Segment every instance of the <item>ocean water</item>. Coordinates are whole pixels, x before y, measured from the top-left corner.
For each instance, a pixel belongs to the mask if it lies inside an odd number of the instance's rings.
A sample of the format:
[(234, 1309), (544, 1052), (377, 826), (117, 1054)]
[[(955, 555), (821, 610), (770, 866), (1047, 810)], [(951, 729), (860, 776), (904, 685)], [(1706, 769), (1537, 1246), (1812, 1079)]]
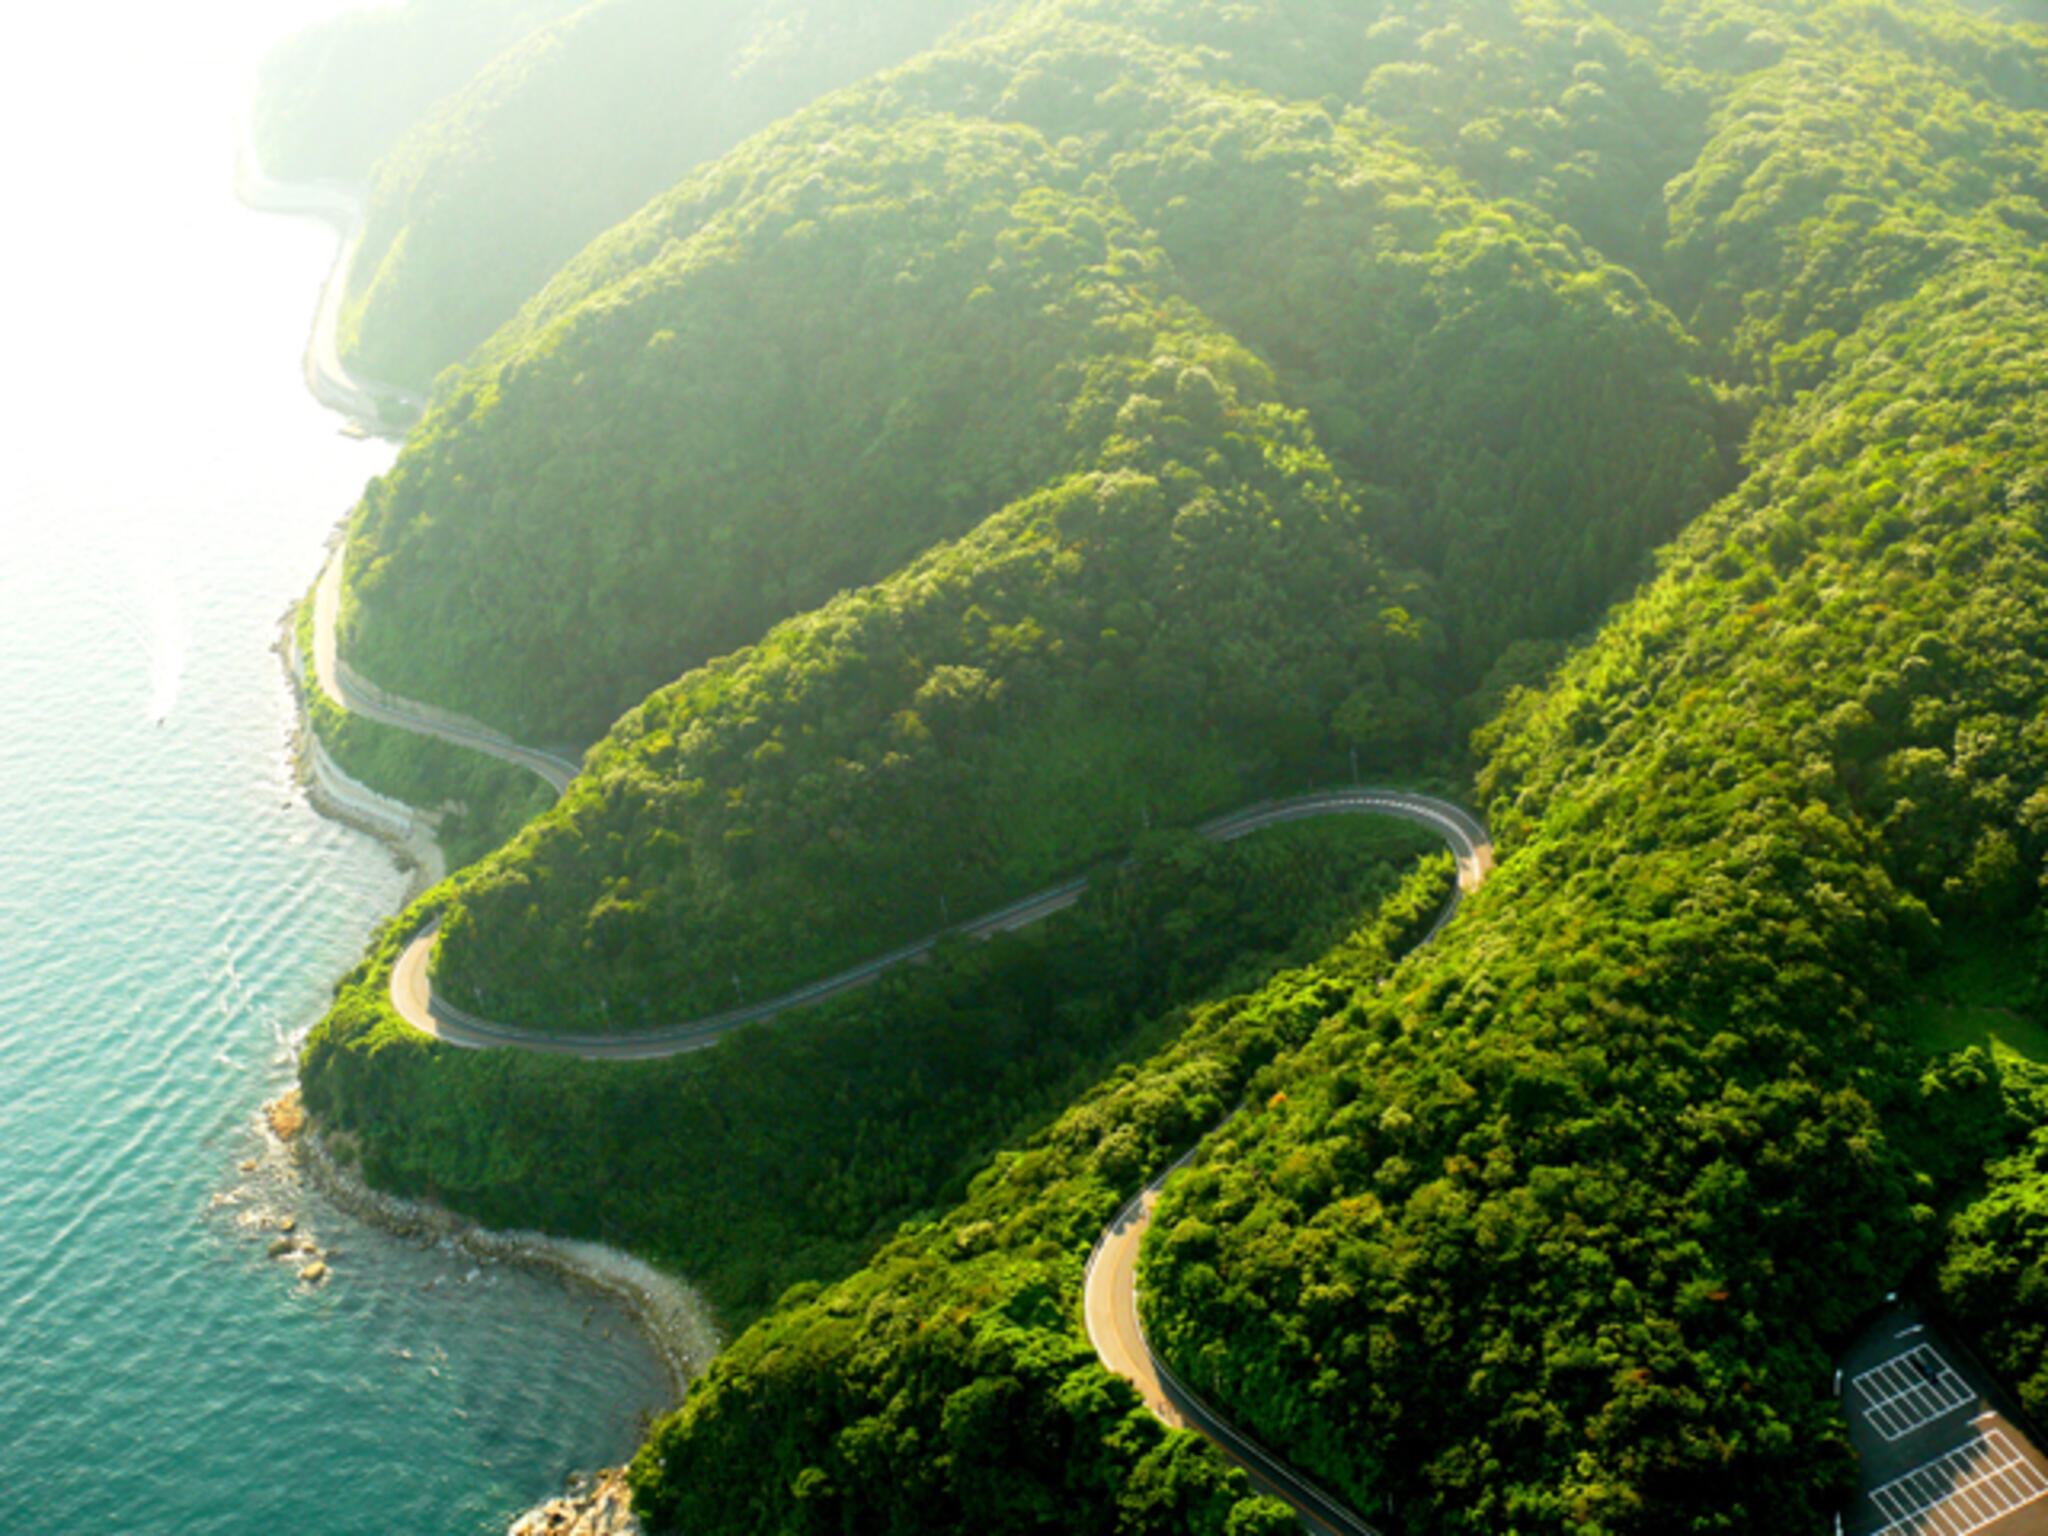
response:
[[(495, 1531), (573, 1470), (617, 1461), (667, 1394), (661, 1366), (619, 1309), (546, 1278), (366, 1230), (302, 1186), (262, 1132), (261, 1105), (292, 1083), (292, 1050), (375, 922), (396, 908), (406, 881), (383, 848), (312, 813), (290, 775), (291, 702), (272, 646), (280, 613), (316, 574), (327, 533), (392, 450), (346, 439), (300, 385), (298, 356), (335, 237), (323, 227), (244, 212), (232, 201), (233, 121), (257, 52), (321, 6), (200, 0), (182, 8), (79, 5), (11, 26), (0, 74), (9, 209), (0, 265), (10, 302), (0, 402), (0, 1530), (60, 1533), (301, 1533), (306, 1536)], [(287, 1215), (330, 1253), (332, 1278), (311, 1287), (267, 1251)]]

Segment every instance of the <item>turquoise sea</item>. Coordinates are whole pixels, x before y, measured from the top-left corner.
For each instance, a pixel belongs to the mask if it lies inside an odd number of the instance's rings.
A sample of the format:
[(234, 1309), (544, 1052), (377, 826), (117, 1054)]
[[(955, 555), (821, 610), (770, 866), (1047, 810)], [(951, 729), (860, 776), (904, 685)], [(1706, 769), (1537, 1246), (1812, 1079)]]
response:
[[(316, 817), (291, 778), (291, 702), (272, 646), (280, 613), (316, 574), (327, 533), (392, 450), (345, 439), (300, 384), (298, 358), (335, 237), (322, 227), (244, 212), (232, 199), (234, 123), (254, 56), (320, 6), (203, 0), (183, 7), (59, 6), (11, 31), (0, 65), (0, 130), (9, 146), (7, 237), (0, 248), (9, 311), (0, 450), (0, 1529), (67, 1536), (495, 1532), (570, 1472), (630, 1454), (640, 1416), (665, 1400), (662, 1368), (619, 1310), (547, 1279), (364, 1229), (303, 1187), (263, 1134), (260, 1105), (291, 1085), (293, 1048), (374, 923), (396, 909), (405, 879), (377, 843)], [(287, 1215), (331, 1254), (332, 1279), (314, 1288), (266, 1250)]]

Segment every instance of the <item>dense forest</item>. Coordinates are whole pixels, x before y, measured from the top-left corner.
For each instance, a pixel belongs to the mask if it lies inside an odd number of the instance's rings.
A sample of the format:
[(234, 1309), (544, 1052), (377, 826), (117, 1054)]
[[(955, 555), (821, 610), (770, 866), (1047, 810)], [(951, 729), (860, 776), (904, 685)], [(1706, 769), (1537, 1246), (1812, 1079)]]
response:
[(861, 1269), (832, 1285), (797, 1285), (718, 1359), (676, 1416), (659, 1426), (632, 1468), (640, 1508), (661, 1531), (974, 1530), (1128, 1536), (1279, 1536), (1298, 1528), (1284, 1505), (1260, 1497), (1188, 1432), (1166, 1432), (1126, 1383), (1103, 1369), (1074, 1316), (1089, 1246), (1129, 1194), (1246, 1094), (1277, 1056), (1303, 1044), (1355, 989), (1368, 986), (1427, 927), (1443, 878), (1423, 871), (1315, 967), (1281, 973), (1253, 993), (1195, 1009), (1170, 1044), (1107, 1075), (1048, 1126), (986, 1162), (959, 1204), (934, 1220), (908, 1224)]
[[(1133, 866), (1103, 873), (1079, 905), (1024, 933), (949, 945), (932, 963), (890, 971), (878, 986), (744, 1032), (717, 1049), (642, 1063), (591, 1062), (518, 1052), (443, 1052), (388, 1013), (389, 967), (406, 939), (446, 898), (433, 892), (388, 929), (373, 954), (343, 985), (332, 1023), (309, 1048), (303, 1070), (307, 1105), (352, 1137), (367, 1172), (385, 1187), (435, 1196), (491, 1224), (530, 1225), (628, 1246), (688, 1275), (728, 1322), (746, 1322), (790, 1285), (842, 1275), (903, 1220), (945, 1209), (980, 1159), (1047, 1119), (1102, 1074), (1177, 1032), (1189, 1005), (1251, 985), (1278, 967), (1319, 957), (1394, 894), (1400, 870), (1432, 847), (1429, 837), (1401, 824), (1343, 818), (1276, 829), (1220, 846), (1176, 834), (1156, 834)], [(1446, 891), (1441, 856), (1380, 917), (1402, 935), (1427, 922)]]
[[(623, 1242), (704, 1281), (740, 1335), (634, 1464), (640, 1505), (659, 1531), (1277, 1532), (1288, 1520), (1191, 1436), (1165, 1434), (1096, 1362), (1078, 1318), (1080, 1266), (1108, 1214), (1183, 1151), (1142, 1257), (1151, 1341), (1232, 1419), (1350, 1502), (1409, 1532), (1803, 1532), (1826, 1527), (1855, 1477), (1831, 1355), (1887, 1290), (1912, 1286), (1966, 1331), (2032, 1412), (2048, 1412), (2048, 1068), (2048, 929), (2048, 421), (2048, 32), (1949, 3), (1883, 0), (1043, 0), (904, 8), (886, 49), (775, 101), (744, 144), (679, 124), (647, 130), (677, 156), (521, 272), (448, 348), (432, 409), (350, 521), (343, 648), (376, 681), (540, 742), (595, 743), (571, 792), (389, 929), (307, 1047), (306, 1100), (378, 1180), (483, 1214)], [(624, 1068), (448, 1051), (408, 1032), (383, 1001), (391, 956), (430, 912), (442, 918), (435, 984), (485, 1014), (566, 1031), (658, 1025), (794, 983), (1091, 865), (1097, 895), (1061, 919), (682, 1060)], [(1500, 868), (1433, 945), (1411, 956), (1445, 870), (1393, 871), (1417, 846), (1352, 834), (1217, 851), (1169, 835), (1217, 809), (1361, 773), (1461, 776), (1494, 828)], [(648, 12), (607, 0), (509, 45), (382, 162), (475, 233), (534, 206), (418, 151), (455, 121), (473, 157), (551, 132), (521, 81), (605, 77), (570, 39)], [(776, 33), (789, 59), (838, 37), (834, 7)], [(480, 787), (492, 840), (531, 809)], [(422, 266), (411, 304), (462, 281)]]
[[(1163, 302), (1246, 315), (1227, 332), (1259, 353), (1284, 398), (1317, 414), (1318, 443), (1346, 472), (1350, 516), (1395, 565), (1435, 575), (1455, 665), (1441, 686), (1471, 686), (1512, 639), (1569, 636), (1717, 486), (1726, 412), (1688, 371), (1689, 343), (1640, 285), (1549, 224), (1431, 186), (1427, 168), (1312, 111), (1283, 111), (1224, 83), (1187, 83), (1194, 53), (1161, 61), (1159, 124), (1104, 184), (1063, 111), (1043, 126), (961, 117), (987, 83), (918, 65), (791, 121), (699, 176), (585, 253), (454, 381), (352, 530), (346, 644), (354, 662), (398, 692), (435, 699), (528, 739), (589, 741), (658, 684), (982, 521), (1005, 504), (1096, 462), (1119, 423), (1095, 381), (1106, 358), (1147, 359)], [(1034, 29), (1013, 50), (1086, 79), (1137, 41), (1092, 30), (1048, 58)], [(1295, 208), (1247, 241), (1245, 221), (1187, 216), (1185, 205)], [(1512, 572), (1517, 590), (1504, 600), (1481, 590)]]
[(286, 180), (362, 181), (420, 117), (443, 98), (461, 90), (500, 51), (570, 10), (578, 0), (410, 0), (404, 5), (345, 10), (287, 40), (264, 61), (250, 115), (251, 144), (269, 175)]
[[(1693, 345), (1639, 283), (1548, 222), (1431, 185), (1426, 167), (1315, 110), (1249, 95), (1236, 81), (1261, 61), (1216, 62), (1163, 5), (1143, 16), (1163, 37), (1045, 14), (804, 113), (676, 191), (581, 257), (440, 401), (352, 525), (344, 648), (376, 680), (542, 741), (584, 740), (626, 710), (570, 802), (463, 886), (445, 925), (437, 973), (456, 1001), (497, 1017), (595, 1029), (666, 1022), (742, 993), (756, 996), (928, 929), (937, 910), (991, 904), (1117, 849), (1151, 820), (1186, 822), (1262, 793), (1455, 749), (1461, 702), (1581, 626), (1726, 476), (1718, 435), (1738, 413), (1689, 371)], [(1113, 137), (1073, 86), (1129, 59), (1150, 59), (1152, 93)], [(961, 117), (1023, 61), (1033, 64), (1043, 124)], [(1276, 209), (1255, 243), (1236, 221), (1183, 213), (1193, 200)], [(1241, 308), (1243, 341), (1200, 305)], [(676, 671), (750, 643), (639, 703)]]
[[(894, 0), (882, 7), (850, 0), (760, 0), (745, 6), (706, 0), (415, 0), (395, 12), (350, 13), (275, 56), (255, 116), (256, 147), (280, 174), (368, 172), (369, 207), (363, 240), (348, 274), (340, 344), (345, 363), (420, 391), (484, 340), (580, 248), (692, 169), (811, 100), (918, 51), (975, 8), (975, 0)], [(358, 120), (352, 103), (374, 103)]]

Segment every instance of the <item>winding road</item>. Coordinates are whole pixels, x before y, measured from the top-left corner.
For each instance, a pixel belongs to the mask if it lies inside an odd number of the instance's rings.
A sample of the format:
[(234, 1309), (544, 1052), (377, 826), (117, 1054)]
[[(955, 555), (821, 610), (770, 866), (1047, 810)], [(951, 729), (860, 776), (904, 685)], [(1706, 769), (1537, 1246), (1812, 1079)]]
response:
[(305, 375), (309, 389), (322, 404), (346, 416), (364, 432), (394, 437), (425, 410), (426, 400), (414, 391), (353, 375), (341, 361), (337, 337), (349, 272), (363, 235), (364, 198), (357, 188), (338, 182), (283, 183), (272, 180), (262, 169), (246, 117), (241, 125), (236, 184), (237, 195), (246, 206), (258, 211), (316, 219), (333, 226), (341, 240), (322, 293), (305, 354)]
[[(1379, 1536), (1374, 1527), (1221, 1417), (1153, 1352), (1144, 1332), (1138, 1309), (1137, 1266), (1141, 1244), (1166, 1183), (1198, 1155), (1205, 1138), (1138, 1193), (1114, 1218), (1093, 1249), (1084, 1274), (1083, 1311), (1089, 1339), (1106, 1368), (1134, 1385), (1152, 1412), (1169, 1425), (1203, 1432), (1263, 1490), (1287, 1502), (1308, 1529), (1320, 1536)], [(1456, 912), (1463, 896), (1478, 889), (1494, 866), (1489, 834), (1477, 818), (1449, 803), (1416, 796), (1399, 796), (1400, 807), (1360, 806), (1418, 822), (1444, 835), (1458, 861), (1458, 885), (1421, 943), (1429, 943)]]
[[(623, 1035), (566, 1036), (480, 1018), (434, 995), (430, 970), (438, 923), (414, 936), (391, 971), (391, 999), (398, 1013), (416, 1030), (465, 1048), (514, 1048), (594, 1059), (652, 1059), (706, 1048), (737, 1029), (869, 983), (894, 966), (920, 959), (946, 936), (984, 937), (1029, 926), (1077, 902), (1088, 886), (1086, 877), (1066, 881), (775, 998), (664, 1028)], [(1098, 1240), (1085, 1269), (1083, 1308), (1087, 1335), (1107, 1369), (1131, 1382), (1160, 1420), (1204, 1434), (1263, 1491), (1284, 1500), (1316, 1536), (1380, 1536), (1374, 1527), (1219, 1416), (1151, 1350), (1139, 1317), (1136, 1276), (1140, 1246), (1166, 1182), (1200, 1152), (1200, 1143), (1131, 1199)], [(288, 186), (264, 177), (245, 132), (237, 191), (253, 209), (323, 219), (342, 232), (342, 245), (325, 286), (306, 354), (307, 383), (317, 398), (370, 432), (389, 433), (392, 406), (416, 417), (426, 402), (413, 392), (356, 378), (342, 365), (336, 341), (348, 270), (361, 239), (362, 199), (354, 189), (331, 184)], [(337, 548), (315, 590), (313, 663), (317, 684), (335, 703), (365, 718), (479, 751), (534, 773), (563, 795), (580, 767), (564, 755), (525, 745), (475, 721), (389, 694), (351, 672), (339, 659), (337, 638), (344, 560)], [(1227, 842), (1282, 823), (1337, 814), (1374, 814), (1407, 820), (1441, 835), (1457, 860), (1457, 886), (1422, 942), (1431, 941), (1494, 868), (1490, 833), (1476, 817), (1450, 802), (1394, 789), (1353, 787), (1262, 803), (1217, 818), (1196, 829), (1205, 839)]]
[[(429, 971), (439, 924), (429, 925), (411, 940), (392, 969), (390, 996), (395, 1009), (412, 1027), (449, 1044), (467, 1048), (513, 1048), (592, 1059), (627, 1060), (662, 1058), (709, 1047), (734, 1030), (872, 982), (889, 968), (923, 957), (945, 936), (984, 937), (1029, 926), (1079, 901), (1089, 882), (1083, 877), (1068, 880), (775, 998), (675, 1025), (626, 1035), (561, 1035), (477, 1017), (434, 995)], [(1152, 1351), (1139, 1320), (1136, 1275), (1140, 1246), (1166, 1182), (1197, 1155), (1200, 1143), (1132, 1198), (1100, 1237), (1085, 1269), (1083, 1308), (1088, 1335), (1105, 1367), (1133, 1384), (1154, 1413), (1169, 1425), (1201, 1431), (1259, 1487), (1287, 1503), (1316, 1536), (1378, 1536), (1376, 1529), (1218, 1415)], [(1442, 837), (1457, 862), (1457, 884), (1421, 943), (1429, 943), (1493, 871), (1490, 832), (1473, 814), (1447, 801), (1396, 789), (1360, 787), (1319, 792), (1247, 807), (1201, 825), (1198, 835), (1222, 843), (1288, 822), (1341, 814), (1386, 815), (1422, 826)], [(383, 693), (349, 672), (338, 657), (337, 633), (343, 561), (337, 550), (315, 590), (314, 667), (317, 683), (333, 700), (367, 718), (472, 748), (534, 772), (562, 794), (578, 769), (567, 758), (518, 743), (475, 722)]]
[[(870, 983), (892, 967), (921, 958), (946, 937), (984, 938), (1029, 926), (1079, 901), (1089, 882), (1083, 876), (1054, 885), (779, 996), (671, 1026), (619, 1035), (568, 1035), (482, 1018), (434, 995), (429, 969), (438, 927), (430, 925), (412, 939), (392, 970), (391, 999), (396, 1010), (411, 1026), (446, 1043), (469, 1048), (509, 1047), (595, 1059), (653, 1059), (709, 1047), (731, 1031)], [(330, 699), (365, 718), (474, 749), (534, 773), (562, 795), (579, 766), (560, 754), (522, 744), (477, 722), (389, 694), (351, 673), (337, 653), (343, 562), (337, 550), (314, 590), (313, 663), (316, 681)], [(1443, 838), (1457, 859), (1458, 884), (1429, 937), (1453, 914), (1463, 893), (1477, 889), (1493, 866), (1488, 832), (1473, 815), (1448, 802), (1395, 789), (1350, 787), (1254, 805), (1211, 820), (1196, 830), (1209, 841), (1226, 842), (1284, 823), (1339, 814), (1380, 814), (1419, 824)]]
[[(413, 938), (393, 969), (391, 993), (394, 1008), (413, 1026), (448, 1043), (473, 1048), (506, 1046), (593, 1059), (651, 1059), (707, 1048), (732, 1031), (867, 984), (895, 966), (921, 958), (946, 937), (982, 938), (1028, 926), (1079, 901), (1088, 884), (1084, 876), (1049, 887), (977, 918), (943, 929), (828, 977), (760, 1002), (669, 1026), (625, 1034), (553, 1034), (540, 1029), (480, 1018), (434, 995), (428, 970), (437, 930), (431, 926)], [(1436, 926), (1446, 920), (1463, 892), (1476, 889), (1491, 867), (1491, 847), (1484, 828), (1467, 813), (1443, 801), (1392, 789), (1361, 788), (1326, 791), (1252, 806), (1201, 825), (1198, 834), (1212, 841), (1227, 842), (1282, 823), (1339, 814), (1374, 814), (1411, 821), (1435, 831), (1449, 843), (1458, 861), (1458, 886)]]

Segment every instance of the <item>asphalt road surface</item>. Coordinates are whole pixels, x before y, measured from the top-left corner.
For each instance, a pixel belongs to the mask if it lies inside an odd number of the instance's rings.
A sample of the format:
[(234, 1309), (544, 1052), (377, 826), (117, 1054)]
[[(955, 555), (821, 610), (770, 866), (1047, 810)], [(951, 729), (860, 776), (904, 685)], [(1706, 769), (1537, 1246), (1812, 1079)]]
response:
[(250, 208), (289, 216), (315, 218), (336, 228), (342, 241), (322, 293), (305, 356), (305, 373), (309, 389), (321, 403), (353, 420), (366, 433), (395, 436), (390, 412), (408, 423), (425, 410), (424, 397), (398, 386), (365, 379), (350, 372), (340, 360), (337, 337), (349, 270), (361, 240), (364, 205), (359, 189), (335, 182), (280, 183), (264, 174), (255, 152), (253, 137), (246, 120), (242, 123), (237, 182), (237, 195)]
[[(1139, 1317), (1136, 1279), (1138, 1254), (1158, 1200), (1167, 1182), (1200, 1151), (1199, 1144), (1139, 1193), (1105, 1230), (1087, 1264), (1084, 1281), (1084, 1317), (1090, 1340), (1107, 1369), (1131, 1382), (1154, 1413), (1169, 1425), (1202, 1431), (1261, 1488), (1287, 1502), (1308, 1529), (1320, 1536), (1377, 1536), (1373, 1526), (1228, 1422), (1182, 1382), (1150, 1348)], [(1339, 809), (1397, 815), (1439, 832), (1450, 846), (1459, 866), (1459, 885), (1423, 941), (1430, 942), (1455, 913), (1463, 896), (1477, 890), (1494, 867), (1490, 834), (1473, 815), (1447, 802), (1387, 791), (1357, 789), (1252, 809), (1209, 826), (1234, 826), (1242, 818), (1248, 830)]]
[(337, 628), (343, 577), (343, 553), (334, 553), (315, 591), (313, 641), (315, 676), (323, 692), (351, 712), (376, 721), (471, 748), (532, 772), (548, 783), (558, 796), (565, 792), (580, 766), (563, 756), (519, 743), (486, 726), (387, 695), (375, 699), (351, 682), (338, 657)]
[[(1031, 894), (999, 909), (909, 943), (843, 971), (778, 996), (705, 1017), (629, 1034), (558, 1034), (534, 1026), (484, 1019), (437, 996), (431, 986), (431, 952), (437, 931), (430, 927), (414, 937), (393, 971), (391, 995), (394, 1008), (414, 1027), (448, 1043), (471, 1048), (510, 1047), (596, 1059), (651, 1059), (706, 1048), (730, 1032), (869, 983), (894, 966), (919, 960), (945, 936), (983, 937), (1028, 926), (1076, 902), (1087, 887), (1086, 878), (1076, 878)], [(1248, 807), (1202, 825), (1199, 835), (1225, 842), (1286, 822), (1339, 814), (1383, 814), (1427, 827), (1445, 838), (1458, 862), (1459, 883), (1444, 911), (1448, 917), (1466, 892), (1476, 889), (1493, 863), (1485, 830), (1467, 813), (1445, 801), (1395, 790), (1358, 788), (1321, 792)]]
[(1880, 1314), (1840, 1358), (1836, 1384), (1860, 1463), (1859, 1491), (1839, 1523), (1845, 1536), (2048, 1536), (2048, 1463), (2005, 1394), (1963, 1346), (1911, 1305), (1897, 1304)]

